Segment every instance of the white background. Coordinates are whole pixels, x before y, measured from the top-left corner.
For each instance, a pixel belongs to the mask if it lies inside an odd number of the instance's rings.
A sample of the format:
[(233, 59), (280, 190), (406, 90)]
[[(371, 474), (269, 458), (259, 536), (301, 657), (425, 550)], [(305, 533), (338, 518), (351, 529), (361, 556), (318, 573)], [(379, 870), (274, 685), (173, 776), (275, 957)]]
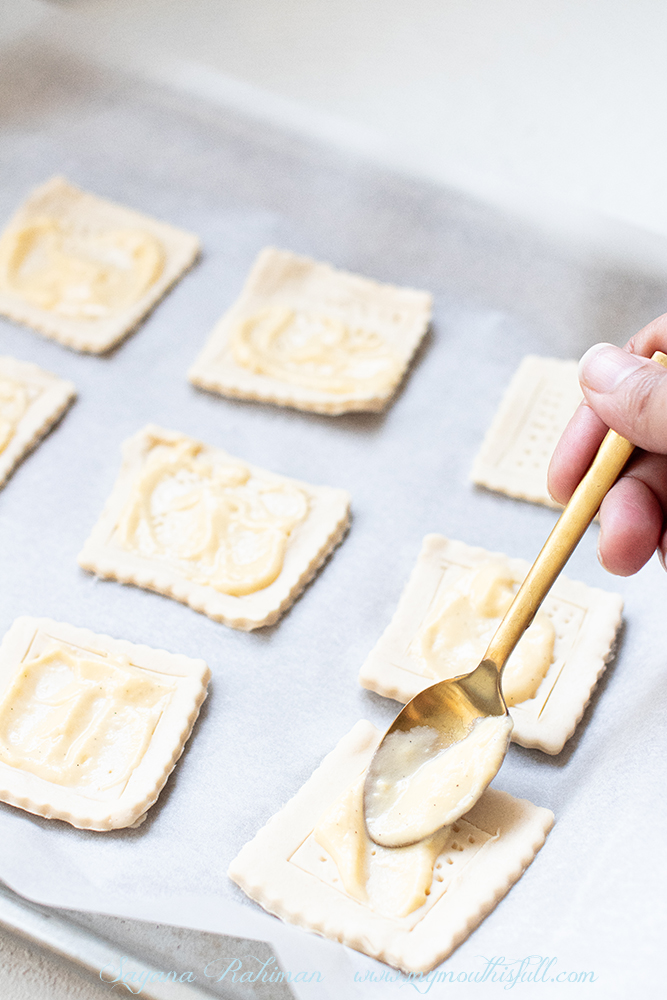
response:
[(5, 37), (40, 24), (52, 31), (65, 15), (77, 44), (93, 48), (118, 61), (199, 81), (199, 85), (296, 121), (312, 130), (339, 136), (413, 172), (557, 216), (567, 210), (598, 214), (667, 236), (667, 195), (664, 165), (667, 158), (667, 63), (664, 52), (667, 29), (667, 7), (659, 0), (410, 0), (120, 0), (15, 0), (0, 6), (0, 32)]

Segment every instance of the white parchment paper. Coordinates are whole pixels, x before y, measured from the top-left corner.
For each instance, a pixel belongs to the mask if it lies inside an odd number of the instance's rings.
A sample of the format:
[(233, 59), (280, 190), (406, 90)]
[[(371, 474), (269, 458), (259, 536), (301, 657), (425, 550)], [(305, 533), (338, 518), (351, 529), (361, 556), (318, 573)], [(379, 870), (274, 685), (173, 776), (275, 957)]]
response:
[[(323, 757), (360, 717), (385, 727), (399, 706), (359, 689), (356, 672), (391, 617), (425, 533), (433, 531), (532, 561), (556, 518), (553, 511), (476, 490), (468, 482), (469, 467), (509, 379), (525, 353), (577, 358), (596, 339), (620, 342), (664, 309), (667, 286), (575, 251), (451, 192), (389, 174), (337, 152), (169, 91), (94, 68), (48, 46), (24, 43), (0, 65), (0, 220), (6, 220), (29, 188), (60, 172), (76, 184), (200, 234), (204, 257), (128, 341), (107, 357), (81, 356), (0, 318), (0, 352), (37, 363), (77, 383), (79, 401), (0, 492), (0, 631), (20, 615), (45, 615), (117, 637), (207, 659), (213, 673), (210, 695), (185, 753), (144, 825), (135, 831), (89, 834), (0, 805), (0, 877), (20, 893), (50, 905), (110, 913), (273, 941), (286, 969), (322, 971), (321, 982), (293, 988), (308, 997), (390, 997), (405, 984), (383, 981), (381, 964), (271, 919), (226, 879), (226, 868), (243, 844), (297, 791)], [(508, 896), (441, 968), (459, 983), (434, 983), (431, 995), (496, 996), (505, 984), (480, 976), (494, 958), (513, 965), (531, 955), (555, 959), (538, 995), (626, 997), (630, 983), (656, 987), (663, 977), (658, 950), (666, 892), (664, 775), (667, 717), (667, 579), (655, 561), (633, 580), (613, 580), (596, 564), (594, 527), (571, 559), (568, 576), (624, 593), (626, 626), (619, 651), (577, 733), (557, 759), (513, 746), (496, 785), (554, 810), (558, 821), (538, 859)], [(164, 597), (93, 578), (77, 568), (76, 557), (116, 479), (122, 440), (150, 421), (200, 438), (251, 462), (300, 479), (349, 489), (354, 502), (350, 535), (279, 625), (250, 634), (236, 633)], [(204, 394), (187, 384), (185, 373), (213, 324), (234, 299), (257, 252), (271, 243), (377, 279), (427, 289), (436, 296), (433, 329), (395, 402), (385, 415), (326, 418)], [(571, 975), (593, 971), (596, 982), (576, 985)]]

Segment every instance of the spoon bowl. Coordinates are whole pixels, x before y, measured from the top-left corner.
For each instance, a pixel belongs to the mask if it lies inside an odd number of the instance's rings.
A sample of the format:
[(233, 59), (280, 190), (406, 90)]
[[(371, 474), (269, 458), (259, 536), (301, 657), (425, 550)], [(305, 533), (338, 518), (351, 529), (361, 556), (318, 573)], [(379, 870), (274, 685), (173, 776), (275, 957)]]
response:
[(472, 807), (502, 763), (511, 736), (512, 724), (500, 687), (500, 673), (494, 661), (485, 658), (472, 673), (439, 682), (427, 688), (414, 698), (398, 716), (385, 735), (368, 768), (364, 793), (364, 805), (367, 831), (374, 842), (385, 847), (406, 846), (453, 822)]

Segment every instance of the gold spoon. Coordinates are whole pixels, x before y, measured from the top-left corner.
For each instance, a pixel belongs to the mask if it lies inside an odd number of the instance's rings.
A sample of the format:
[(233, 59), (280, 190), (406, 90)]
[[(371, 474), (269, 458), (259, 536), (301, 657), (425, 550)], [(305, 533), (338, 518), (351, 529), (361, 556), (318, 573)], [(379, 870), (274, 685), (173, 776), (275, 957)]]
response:
[[(368, 834), (375, 843), (389, 848), (413, 844), (455, 821), (472, 807), (500, 768), (509, 744), (512, 724), (501, 690), (501, 676), (506, 662), (600, 507), (602, 500), (621, 473), (635, 446), (612, 430), (608, 431), (588, 470), (569, 501), (517, 593), (491, 641), (482, 662), (469, 674), (438, 682), (416, 695), (402, 710), (386, 732), (369, 765), (364, 785), (364, 810)], [(667, 368), (667, 355), (657, 351), (651, 359)]]

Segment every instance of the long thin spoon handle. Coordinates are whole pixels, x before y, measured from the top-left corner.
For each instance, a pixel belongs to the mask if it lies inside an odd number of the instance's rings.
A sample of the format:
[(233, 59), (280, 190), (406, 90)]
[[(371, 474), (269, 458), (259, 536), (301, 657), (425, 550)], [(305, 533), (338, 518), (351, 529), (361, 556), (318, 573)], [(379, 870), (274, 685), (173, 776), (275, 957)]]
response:
[[(525, 630), (530, 624), (541, 604), (600, 507), (603, 498), (618, 478), (634, 449), (634, 445), (613, 430), (609, 430), (589, 468), (577, 487), (521, 586), (489, 645), (485, 658), (491, 661), (501, 670)], [(667, 355), (656, 351), (652, 359), (667, 368)]]

